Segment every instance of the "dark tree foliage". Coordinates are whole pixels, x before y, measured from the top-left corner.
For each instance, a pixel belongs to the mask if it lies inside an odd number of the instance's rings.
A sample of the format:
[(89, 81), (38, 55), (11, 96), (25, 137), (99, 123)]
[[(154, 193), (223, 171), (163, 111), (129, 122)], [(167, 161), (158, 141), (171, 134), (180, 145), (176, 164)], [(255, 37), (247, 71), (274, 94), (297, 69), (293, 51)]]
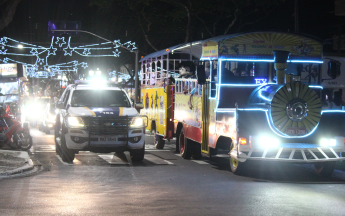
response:
[(16, 9), (21, 0), (0, 0), (0, 31), (2, 30), (11, 22), (16, 11)]
[(159, 50), (180, 43), (192, 41), (224, 34), (236, 33), (245, 30), (246, 27), (253, 25), (263, 20), (285, 0), (185, 0), (90, 0), (90, 5), (98, 7), (99, 12), (110, 15), (108, 20), (114, 23), (115, 28), (120, 24), (124, 27), (125, 26), (127, 34), (135, 35), (137, 41), (145, 40), (145, 45), (139, 49), (150, 52)]

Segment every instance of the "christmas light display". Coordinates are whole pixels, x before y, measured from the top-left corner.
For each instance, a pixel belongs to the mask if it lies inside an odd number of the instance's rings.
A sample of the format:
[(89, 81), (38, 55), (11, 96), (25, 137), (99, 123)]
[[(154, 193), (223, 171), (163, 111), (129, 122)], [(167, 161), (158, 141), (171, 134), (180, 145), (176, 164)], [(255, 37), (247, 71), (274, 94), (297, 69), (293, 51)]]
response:
[[(31, 77), (50, 77), (66, 72), (77, 72), (79, 66), (85, 69), (89, 65), (85, 62), (72, 61), (70, 62), (52, 65), (48, 65), (48, 57), (56, 55), (56, 51), (63, 51), (65, 56), (71, 56), (75, 53), (84, 57), (104, 57), (108, 56), (115, 57), (119, 57), (121, 52), (118, 48), (125, 47), (131, 51), (137, 49), (134, 42), (129, 41), (123, 44), (118, 40), (114, 40), (114, 42), (107, 42), (95, 44), (84, 45), (73, 47), (71, 45), (71, 37), (68, 37), (67, 43), (64, 37), (55, 37), (53, 36), (49, 47), (45, 47), (41, 46), (18, 41), (7, 37), (0, 38), (0, 56), (21, 56), (36, 57), (36, 62), (32, 64), (25, 62), (20, 62), (16, 60), (5, 57), (2, 59), (0, 58), (0, 62), (7, 63), (20, 63), (27, 67), (27, 75)], [(21, 49), (17, 46), (21, 45)]]

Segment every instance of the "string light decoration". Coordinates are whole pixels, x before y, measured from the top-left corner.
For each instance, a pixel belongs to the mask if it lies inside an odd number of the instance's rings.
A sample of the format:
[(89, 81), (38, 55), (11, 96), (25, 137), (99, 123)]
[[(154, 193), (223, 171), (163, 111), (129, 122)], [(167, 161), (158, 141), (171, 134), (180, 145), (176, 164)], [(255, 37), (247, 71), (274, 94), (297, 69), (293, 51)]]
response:
[[(121, 52), (118, 48), (125, 47), (132, 52), (137, 49), (134, 42), (129, 41), (123, 44), (118, 40), (114, 40), (114, 42), (108, 42), (78, 46), (74, 47), (71, 46), (71, 37), (68, 37), (67, 43), (64, 37), (55, 37), (53, 36), (49, 47), (45, 47), (15, 40), (11, 38), (5, 37), (0, 38), (0, 55), (11, 56), (36, 57), (35, 63), (31, 64), (26, 62), (22, 62), (6, 57), (2, 59), (0, 58), (0, 62), (7, 63), (20, 63), (27, 67), (27, 75), (31, 77), (43, 77), (47, 78), (66, 72), (78, 72), (78, 67), (87, 68), (88, 66), (86, 62), (71, 61), (70, 62), (52, 65), (48, 65), (48, 57), (56, 55), (57, 50), (61, 50), (64, 52), (64, 56), (71, 56), (75, 53), (80, 56), (87, 57), (119, 57)], [(21, 48), (17, 47), (21, 44)]]

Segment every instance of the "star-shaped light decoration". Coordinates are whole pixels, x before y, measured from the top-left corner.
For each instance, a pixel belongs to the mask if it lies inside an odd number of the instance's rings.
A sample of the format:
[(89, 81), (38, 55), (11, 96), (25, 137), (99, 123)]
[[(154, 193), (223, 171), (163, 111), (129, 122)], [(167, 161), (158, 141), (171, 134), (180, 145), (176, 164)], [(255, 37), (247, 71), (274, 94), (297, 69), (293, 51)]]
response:
[(65, 48), (63, 48), (64, 52), (65, 52), (64, 55), (65, 56), (69, 55), (72, 56), (72, 52), (75, 50), (69, 46), (71, 45), (69, 43), (68, 46)]
[(7, 64), (10, 59), (6, 57), (6, 58), (3, 59), (3, 63)]
[(121, 50), (120, 52), (117, 48), (114, 52), (113, 50), (114, 56), (115, 57), (119, 57), (119, 56), (121, 52)]
[(87, 56), (91, 54), (90, 49), (86, 48), (85, 48), (83, 52), (83, 55)]
[(0, 54), (6, 54), (7, 50), (8, 49), (1, 49), (0, 52)]
[(81, 65), (82, 68), (86, 69), (88, 66), (86, 62), (82, 62)]
[(120, 40), (114, 40), (114, 42), (115, 48), (114, 46), (115, 49), (120, 47), (122, 44), (121, 45)]
[(127, 48), (132, 50), (133, 52), (133, 50), (138, 48), (135, 46), (135, 42), (131, 43), (133, 42), (129, 41), (123, 44), (123, 45), (127, 47)]
[(53, 44), (50, 44), (52, 45), (48, 48), (50, 49), (47, 49), (48, 53), (47, 56), (52, 55), (56, 55), (56, 53), (55, 53), (57, 49), (58, 48), (53, 48)]
[(60, 48), (61, 47), (62, 47), (63, 44), (66, 44), (65, 40), (64, 42), (65, 38), (63, 37), (59, 38), (61, 37), (57, 37), (57, 39), (55, 43), (56, 44), (58, 44)]
[(30, 52), (32, 55), (37, 55), (38, 53), (37, 48), (32, 48)]
[(0, 44), (4, 46), (6, 46), (7, 42), (7, 37), (2, 37), (0, 40)]

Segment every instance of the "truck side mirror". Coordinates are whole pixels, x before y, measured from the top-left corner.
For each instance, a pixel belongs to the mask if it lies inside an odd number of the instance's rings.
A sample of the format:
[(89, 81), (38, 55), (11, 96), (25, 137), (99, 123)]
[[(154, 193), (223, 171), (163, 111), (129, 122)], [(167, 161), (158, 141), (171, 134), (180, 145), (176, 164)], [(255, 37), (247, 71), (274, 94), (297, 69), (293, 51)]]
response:
[(206, 83), (206, 82), (205, 66), (203, 65), (198, 65), (197, 68), (197, 76), (198, 84), (200, 84), (201, 85)]
[(59, 102), (56, 104), (56, 108), (59, 109), (65, 109), (64, 103), (63, 102)]

